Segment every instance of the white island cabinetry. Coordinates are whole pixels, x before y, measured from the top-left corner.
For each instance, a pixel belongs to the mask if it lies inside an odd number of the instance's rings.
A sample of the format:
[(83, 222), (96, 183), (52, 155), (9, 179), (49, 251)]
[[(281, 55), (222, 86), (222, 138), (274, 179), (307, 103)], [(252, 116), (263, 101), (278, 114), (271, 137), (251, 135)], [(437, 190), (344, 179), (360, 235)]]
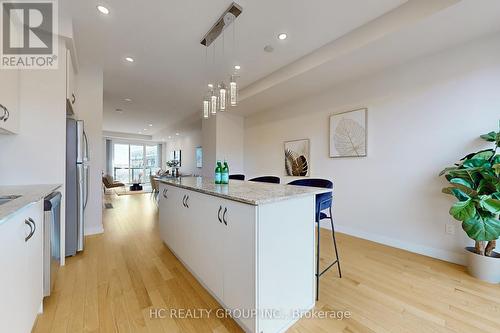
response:
[[(201, 178), (185, 178), (177, 181), (163, 181), (160, 185), (160, 232), (163, 241), (224, 307), (232, 312), (236, 321), (247, 332), (271, 333), (284, 331), (297, 320), (296, 312), (310, 310), (314, 305), (314, 203), (316, 190), (306, 189), (291, 190), (281, 185), (257, 184), (235, 181), (225, 187), (212, 185), (209, 180)], [(274, 196), (272, 190), (278, 190), (278, 197)], [(269, 186), (281, 186), (278, 188), (269, 188)]]

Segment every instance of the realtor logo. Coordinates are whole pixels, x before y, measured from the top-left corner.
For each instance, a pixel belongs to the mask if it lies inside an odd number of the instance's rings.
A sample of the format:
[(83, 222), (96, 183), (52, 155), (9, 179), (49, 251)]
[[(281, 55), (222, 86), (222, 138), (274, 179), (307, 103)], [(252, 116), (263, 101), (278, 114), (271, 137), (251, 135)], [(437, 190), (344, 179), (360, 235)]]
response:
[(1, 12), (2, 24), (1, 43), (2, 47), (1, 54), (0, 68), (5, 69), (9, 68), (18, 69), (44, 69), (57, 68), (57, 22), (56, 1), (34, 1), (19, 1), (15, 2), (9, 1), (5, 1), (1, 2)]

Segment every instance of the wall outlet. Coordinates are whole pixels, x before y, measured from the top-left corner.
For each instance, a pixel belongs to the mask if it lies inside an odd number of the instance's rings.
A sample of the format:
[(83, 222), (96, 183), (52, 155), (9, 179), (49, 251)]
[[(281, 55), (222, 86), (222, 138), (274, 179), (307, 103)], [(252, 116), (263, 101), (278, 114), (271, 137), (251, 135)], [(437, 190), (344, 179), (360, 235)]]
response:
[(455, 225), (451, 223), (447, 223), (446, 225), (445, 223), (445, 233), (449, 235), (455, 235)]

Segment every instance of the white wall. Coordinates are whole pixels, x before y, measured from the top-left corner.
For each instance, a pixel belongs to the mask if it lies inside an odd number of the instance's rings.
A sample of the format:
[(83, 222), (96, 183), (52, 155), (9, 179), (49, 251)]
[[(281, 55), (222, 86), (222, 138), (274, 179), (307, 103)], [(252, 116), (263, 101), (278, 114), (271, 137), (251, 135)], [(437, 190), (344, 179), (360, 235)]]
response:
[[(217, 160), (227, 160), (230, 169), (230, 173), (242, 173), (244, 168), (244, 121), (243, 117), (226, 112), (222, 114), (217, 114), (217, 147), (216, 154)], [(214, 169), (216, 165), (212, 165), (212, 169)]]
[(204, 119), (202, 125), (203, 149), (204, 156), (203, 159), (203, 175), (207, 177), (213, 177), (215, 166), (217, 160), (227, 160), (231, 174), (236, 173), (242, 173), (244, 168), (244, 118), (238, 115), (232, 114), (228, 112), (224, 112), (208, 119)]
[(202, 170), (196, 166), (196, 154), (195, 156), (196, 147), (202, 146), (202, 142), (201, 139), (202, 135), (200, 130), (192, 130), (187, 132), (183, 132), (178, 136), (176, 136), (166, 142), (164, 151), (162, 155), (164, 155), (164, 161), (165, 161), (162, 165), (162, 169), (166, 169), (166, 161), (170, 160), (170, 155), (173, 150), (181, 150), (182, 157), (181, 166), (179, 170), (181, 174), (189, 174), (200, 175), (202, 172)]
[[(64, 187), (65, 179), (66, 141), (66, 65), (65, 54), (66, 50), (64, 41), (59, 39), (59, 68), (55, 70), (20, 70), (20, 92), (19, 100), (20, 124), (19, 135), (0, 135), (0, 185), (60, 184), (64, 186), (59, 190), (63, 195), (61, 206), (61, 234), (64, 238), (65, 208), (65, 191)], [(65, 239), (60, 239), (63, 244)]]
[(203, 120), (202, 124), (203, 156), (203, 165), (202, 172), (203, 176), (208, 177), (213, 177), (215, 168), (216, 161), (217, 133), (217, 128), (216, 117), (211, 117), (211, 118)]
[(102, 139), (103, 107), (103, 73), (102, 69), (89, 66), (81, 65), (77, 77), (77, 118), (84, 121), (85, 129), (89, 143), (89, 151), (90, 155), (89, 168), (90, 177), (89, 182), (89, 200), (85, 212), (85, 234), (89, 235), (103, 232), (102, 216), (102, 167), (104, 164), (103, 158), (104, 154), (103, 150)]
[[(448, 211), (453, 199), (440, 192), (446, 182), (437, 176), (440, 170), (453, 163), (466, 154), (487, 146), (477, 137), (483, 133), (497, 129), (500, 112), (500, 35), (496, 35), (397, 67), (388, 69), (380, 73), (335, 87), (320, 95), (251, 116), (245, 120), (245, 170), (248, 177), (269, 174), (283, 175), (283, 141), (304, 138), (311, 139), (311, 176), (334, 180), (334, 218), (339, 231), (446, 260), (463, 263), (463, 248), (468, 241), (459, 224), (449, 216)], [(329, 115), (359, 107), (368, 107), (368, 158), (329, 158)], [(448, 235), (444, 233), (446, 223), (453, 223), (456, 227), (456, 235)]]

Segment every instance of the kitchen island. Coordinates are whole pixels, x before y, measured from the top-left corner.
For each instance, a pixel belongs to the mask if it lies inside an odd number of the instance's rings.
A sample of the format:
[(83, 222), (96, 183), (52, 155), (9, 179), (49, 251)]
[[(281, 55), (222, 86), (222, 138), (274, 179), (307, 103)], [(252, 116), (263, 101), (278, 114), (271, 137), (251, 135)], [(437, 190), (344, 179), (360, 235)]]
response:
[(160, 183), (160, 233), (163, 241), (239, 324), (247, 332), (271, 333), (284, 331), (300, 318), (303, 313), (313, 308), (315, 301), (315, 245), (315, 195), (329, 191), (324, 189), (231, 180), (228, 185), (215, 185), (212, 179), (199, 177), (187, 177), (174, 179), (158, 179)]

